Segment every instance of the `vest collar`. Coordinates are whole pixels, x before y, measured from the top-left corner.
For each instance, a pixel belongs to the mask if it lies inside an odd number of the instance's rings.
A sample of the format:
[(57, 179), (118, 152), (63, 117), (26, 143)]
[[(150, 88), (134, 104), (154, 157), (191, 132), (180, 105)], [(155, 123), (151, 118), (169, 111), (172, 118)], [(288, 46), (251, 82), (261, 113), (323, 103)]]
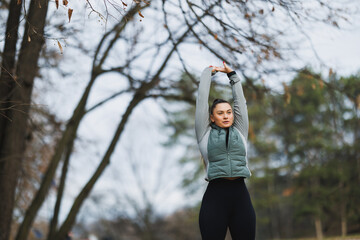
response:
[[(210, 125), (212, 129), (215, 129), (219, 131), (223, 130), (227, 130), (218, 126), (213, 122), (211, 122)], [(230, 129), (232, 126), (229, 127), (229, 128)]]

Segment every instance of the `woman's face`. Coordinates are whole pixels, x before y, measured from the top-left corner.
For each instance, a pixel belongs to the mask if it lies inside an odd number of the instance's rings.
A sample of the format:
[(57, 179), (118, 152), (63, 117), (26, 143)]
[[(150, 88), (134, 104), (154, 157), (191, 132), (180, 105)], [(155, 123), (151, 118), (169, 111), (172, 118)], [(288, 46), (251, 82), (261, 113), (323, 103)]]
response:
[(226, 128), (230, 127), (233, 123), (234, 118), (232, 109), (229, 103), (218, 103), (215, 107), (212, 114), (210, 116), (211, 121), (215, 123), (218, 126), (222, 128)]

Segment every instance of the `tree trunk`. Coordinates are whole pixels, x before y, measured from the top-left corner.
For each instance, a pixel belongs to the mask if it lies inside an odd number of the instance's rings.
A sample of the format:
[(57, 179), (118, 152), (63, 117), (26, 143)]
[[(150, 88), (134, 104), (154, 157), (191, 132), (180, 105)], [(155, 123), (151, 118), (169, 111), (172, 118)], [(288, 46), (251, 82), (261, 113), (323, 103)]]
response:
[(322, 223), (320, 217), (316, 216), (315, 218), (315, 222), (316, 236), (318, 240), (322, 240), (323, 238)]
[[(97, 77), (101, 72), (101, 65), (94, 65), (93, 66), (91, 78), (79, 102), (66, 126), (66, 128), (59, 143), (57, 144), (54, 155), (53, 155), (49, 165), (43, 178), (39, 189), (34, 198), (31, 204), (27, 210), (25, 214), (24, 219), (19, 228), (16, 238), (16, 240), (25, 240), (30, 230), (32, 224), (35, 218), (38, 211), (42, 205), (51, 186), (51, 182), (54, 177), (56, 170), (65, 150), (70, 142), (74, 142), (79, 125), (86, 113), (86, 104), (91, 90), (94, 84)], [(138, 11), (130, 10), (127, 15), (123, 17), (122, 24), (126, 25), (131, 15), (129, 14), (136, 14)], [(105, 36), (98, 45), (96, 56), (103, 45)], [(94, 62), (95, 64), (96, 58), (95, 56)]]
[(16, 45), (18, 38), (18, 29), (22, 3), (18, 4), (17, 0), (11, 0), (9, 7), (9, 12), (6, 29), (5, 38), (5, 46), (2, 55), (2, 59), (0, 81), (0, 191), (1, 195), (0, 208), (0, 240), (4, 240), (9, 238), (11, 225), (12, 213), (14, 205), (15, 192), (17, 175), (15, 170), (17, 166), (16, 162), (12, 161), (12, 159), (5, 158), (5, 153), (2, 147), (5, 139), (6, 141), (5, 131), (6, 125), (11, 123), (11, 119), (7, 117), (10, 104), (10, 100), (9, 98), (15, 85), (13, 77), (15, 70), (15, 63)]
[(51, 238), (54, 240), (60, 240), (65, 239), (66, 234), (69, 232), (76, 219), (77, 214), (79, 211), (83, 203), (87, 197), (97, 181), (107, 166), (110, 162), (110, 158), (121, 135), (124, 129), (126, 123), (130, 115), (133, 110), (145, 97), (140, 95), (135, 94), (134, 98), (130, 103), (126, 111), (123, 116), (119, 125), (105, 155), (99, 165), (92, 177), (91, 177), (87, 183), (83, 188), (75, 200), (72, 207), (69, 212), (67, 217), (57, 233)]
[(341, 214), (340, 212), (341, 216), (341, 231), (342, 237), (345, 237), (347, 234), (347, 225), (346, 208), (346, 202), (345, 204), (343, 197), (342, 199), (340, 208)]
[(1, 131), (0, 174), (1, 178), (0, 183), (0, 190), (3, 198), (1, 202), (0, 221), (1, 239), (8, 239), (14, 203), (14, 196), (21, 163), (25, 149), (25, 144), (28, 116), (34, 79), (37, 72), (37, 62), (44, 42), (43, 35), (47, 10), (47, 0), (31, 1), (29, 9), (24, 34), (16, 68), (16, 73), (14, 74), (16, 45), (19, 21), (19, 17), (21, 12), (21, 6), (16, 0), (11, 2), (7, 28), (6, 44), (4, 53), (6, 53), (3, 64), (2, 72), (1, 77), (1, 93), (0, 98), (4, 101), (0, 108), (5, 108), (6, 112), (3, 116), (0, 126)]
[(59, 212), (60, 212), (61, 204), (62, 199), (65, 187), (65, 182), (68, 170), (68, 167), (70, 160), (74, 143), (76, 136), (72, 137), (73, 141), (69, 142), (66, 152), (65, 158), (62, 169), (62, 172), (58, 189), (57, 194), (56, 204), (55, 204), (53, 216), (51, 220), (48, 235), (48, 240), (52, 240), (55, 233), (57, 229)]

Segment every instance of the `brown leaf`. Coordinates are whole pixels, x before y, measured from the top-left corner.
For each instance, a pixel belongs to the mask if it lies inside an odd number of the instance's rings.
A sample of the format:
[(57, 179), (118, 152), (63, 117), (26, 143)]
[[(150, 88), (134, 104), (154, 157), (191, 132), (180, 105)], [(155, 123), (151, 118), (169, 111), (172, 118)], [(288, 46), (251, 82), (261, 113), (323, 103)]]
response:
[(63, 5), (66, 6), (68, 5), (68, 0), (63, 0)]
[(55, 0), (56, 6), (57, 10), (59, 6), (59, 0)]
[(263, 14), (264, 12), (264, 10), (262, 9), (258, 11), (260, 12), (258, 13)]
[(284, 90), (284, 95), (285, 105), (288, 105), (290, 103), (291, 99), (291, 95), (289, 91), (289, 88), (285, 82), (281, 83), (283, 84)]
[(331, 67), (329, 70), (329, 76), (330, 78), (333, 74), (333, 71)]
[(125, 2), (121, 1), (124, 6), (127, 7), (127, 4)]
[(217, 40), (218, 36), (218, 34), (215, 34), (214, 37), (215, 40)]
[(275, 11), (275, 7), (273, 5), (272, 10), (273, 13)]
[(144, 18), (144, 17), (140, 11), (140, 9), (138, 12), (141, 17)]
[(294, 188), (286, 188), (288, 189), (284, 189), (282, 193), (282, 196), (287, 197), (291, 196), (294, 192)]
[(73, 9), (69, 8), (68, 11), (69, 22), (70, 22), (73, 11)]
[(60, 50), (61, 54), (63, 54), (63, 49), (59, 41), (57, 39), (58, 46)]
[(302, 96), (304, 93), (304, 89), (301, 85), (298, 89), (297, 87), (297, 92), (295, 93), (299, 96)]
[(255, 140), (256, 136), (254, 132), (254, 130), (251, 124), (249, 127), (249, 137), (251, 140)]
[(339, 28), (339, 26), (337, 22), (335, 21), (332, 22), (332, 23), (335, 27)]

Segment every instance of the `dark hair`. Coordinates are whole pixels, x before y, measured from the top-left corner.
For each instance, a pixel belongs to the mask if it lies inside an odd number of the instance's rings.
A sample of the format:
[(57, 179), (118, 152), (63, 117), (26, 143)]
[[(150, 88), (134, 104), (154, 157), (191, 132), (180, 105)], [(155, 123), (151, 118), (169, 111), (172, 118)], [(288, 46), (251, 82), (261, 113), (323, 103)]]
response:
[(212, 104), (210, 108), (210, 112), (211, 116), (213, 114), (213, 110), (214, 110), (217, 104), (222, 103), (228, 103), (229, 105), (231, 104), (227, 101), (223, 99), (215, 99)]

